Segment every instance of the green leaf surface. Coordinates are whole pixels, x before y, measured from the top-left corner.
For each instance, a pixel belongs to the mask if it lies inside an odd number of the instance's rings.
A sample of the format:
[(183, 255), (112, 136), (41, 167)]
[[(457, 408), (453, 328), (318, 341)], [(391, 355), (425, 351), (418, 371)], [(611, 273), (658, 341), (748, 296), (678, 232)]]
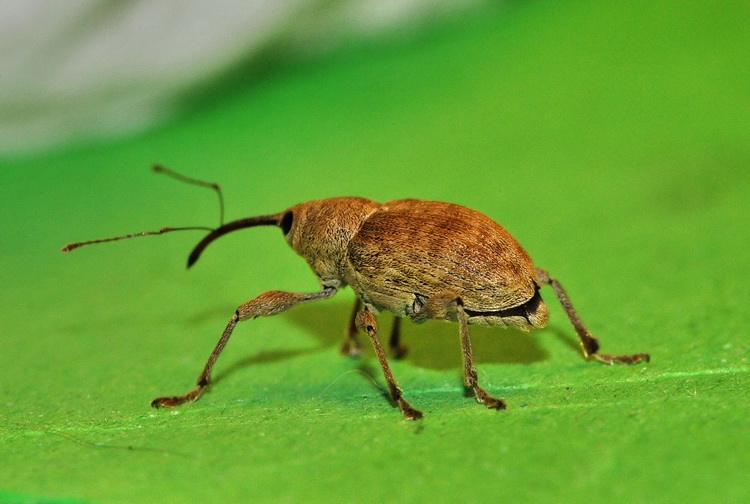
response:
[[(516, 2), (487, 6), (390, 45), (359, 44), (304, 64), (279, 64), (252, 87), (230, 78), (214, 103), (204, 98), (180, 121), (131, 139), (0, 161), (1, 258), (0, 363), (0, 500), (7, 502), (454, 502), (476, 501), (741, 502), (747, 498), (750, 457), (748, 391), (748, 206), (750, 190), (750, 34), (747, 2), (635, 2), (615, 6), (596, 2)], [(147, 172), (156, 161), (189, 175), (223, 183), (228, 219), (275, 212), (307, 199), (356, 194), (379, 200), (413, 197), (453, 201), (478, 209), (506, 226), (525, 246), (536, 262), (560, 279), (605, 352), (651, 352), (651, 364), (610, 367), (584, 361), (571, 327), (549, 288), (542, 291), (551, 308), (550, 327), (531, 333), (472, 326), (481, 384), (508, 403), (508, 411), (489, 411), (463, 394), (457, 325), (447, 323), (403, 324), (408, 357), (391, 363), (408, 399), (427, 414), (421, 422), (406, 422), (385, 396), (382, 375), (369, 347), (358, 361), (338, 354), (353, 300), (351, 291), (272, 317), (241, 323), (217, 365), (215, 385), (198, 402), (172, 410), (149, 408), (151, 398), (188, 390), (236, 306), (265, 290), (315, 291), (318, 281), (274, 229), (259, 228), (217, 240), (189, 273), (184, 268), (187, 253), (203, 234), (187, 232), (58, 252), (68, 242), (173, 226), (217, 224), (215, 195)], [(387, 336), (392, 316), (381, 315), (381, 333)]]

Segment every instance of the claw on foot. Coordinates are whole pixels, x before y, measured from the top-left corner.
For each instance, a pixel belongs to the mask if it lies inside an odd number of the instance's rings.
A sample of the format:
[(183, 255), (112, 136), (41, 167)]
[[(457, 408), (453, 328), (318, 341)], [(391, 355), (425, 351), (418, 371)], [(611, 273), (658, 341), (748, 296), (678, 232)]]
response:
[(623, 355), (603, 354), (595, 353), (590, 356), (601, 362), (609, 365), (618, 364), (625, 364), (629, 365), (638, 363), (642, 361), (646, 362), (650, 362), (650, 355), (646, 353), (641, 353), (629, 355)]
[(502, 410), (506, 409), (506, 405), (505, 401), (488, 396), (483, 402), (488, 409), (493, 409)]
[(160, 397), (155, 399), (151, 402), (151, 406), (155, 408), (166, 407), (175, 407), (186, 402), (180, 398), (176, 396), (171, 397)]
[(175, 407), (185, 403), (197, 400), (204, 388), (204, 386), (200, 386), (181, 396), (172, 396), (158, 397), (151, 402), (151, 406), (155, 408), (166, 407)]
[(402, 399), (399, 399), (398, 404), (400, 409), (404, 415), (404, 419), (409, 420), (418, 420), (424, 417), (422, 412), (412, 407), (409, 403)]
[(506, 409), (506, 403), (502, 399), (498, 399), (491, 396), (483, 389), (477, 386), (478, 387), (474, 387), (474, 393), (476, 398), (478, 402), (482, 403), (489, 409), (495, 409), (499, 410)]

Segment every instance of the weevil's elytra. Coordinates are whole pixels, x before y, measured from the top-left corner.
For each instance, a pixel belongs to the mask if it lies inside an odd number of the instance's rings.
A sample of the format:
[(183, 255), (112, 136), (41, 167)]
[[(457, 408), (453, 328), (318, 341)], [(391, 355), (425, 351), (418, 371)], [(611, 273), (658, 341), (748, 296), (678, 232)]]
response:
[[(531, 303), (539, 287), (532, 261), (526, 252), (505, 229), (481, 213), (455, 204), (408, 199), (388, 202), (367, 218), (350, 241), (348, 248), (348, 281), (362, 298), (378, 308), (413, 317), (421, 317), (414, 309), (416, 296), (426, 299), (447, 290), (457, 293), (461, 298), (472, 323), (515, 325), (524, 329), (545, 326), (549, 311), (544, 303), (532, 302), (535, 311), (511, 310)], [(455, 319), (455, 313), (449, 310), (441, 318)]]
[[(406, 353), (400, 341), (400, 317), (407, 317), (418, 323), (432, 319), (458, 322), (463, 361), (465, 386), (472, 391), (479, 402), (492, 409), (505, 409), (504, 401), (493, 397), (479, 385), (474, 364), (469, 328), (473, 324), (511, 326), (526, 330), (547, 326), (549, 311), (540, 294), (540, 287), (550, 284), (580, 339), (584, 355), (608, 364), (621, 363), (630, 364), (649, 360), (649, 354), (615, 355), (599, 353), (599, 343), (582, 322), (562, 285), (545, 270), (535, 266), (528, 253), (504, 228), (482, 213), (456, 204), (415, 199), (403, 199), (380, 203), (361, 197), (338, 197), (300, 203), (278, 213), (246, 218), (219, 225), (199, 242), (189, 256), (188, 267), (192, 266), (211, 242), (227, 233), (254, 226), (273, 225), (280, 228), (288, 244), (303, 257), (320, 280), (321, 290), (313, 293), (267, 291), (239, 306), (221, 336), (197, 381), (197, 387), (183, 395), (157, 398), (152, 403), (153, 407), (174, 406), (196, 400), (211, 380), (212, 369), (238, 322), (261, 316), (275, 315), (301, 303), (329, 298), (349, 284), (357, 296), (346, 340), (341, 348), (345, 353), (358, 354), (357, 331), (367, 333), (383, 371), (391, 395), (407, 419), (419, 419), (423, 415), (405, 400), (380, 343), (376, 316), (379, 311), (390, 311), (397, 316), (390, 339), (390, 347), (397, 356)], [(194, 228), (163, 228), (158, 231), (69, 244), (62, 251), (70, 251), (83, 245)], [(219, 186), (158, 169), (181, 180), (210, 187), (217, 191), (222, 202)]]

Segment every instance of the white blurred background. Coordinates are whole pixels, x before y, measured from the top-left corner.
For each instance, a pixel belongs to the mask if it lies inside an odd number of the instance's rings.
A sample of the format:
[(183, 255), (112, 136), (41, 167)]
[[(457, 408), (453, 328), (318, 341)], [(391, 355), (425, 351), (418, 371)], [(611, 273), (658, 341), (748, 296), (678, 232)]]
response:
[(143, 130), (167, 120), (187, 104), (179, 100), (187, 90), (206, 85), (230, 69), (262, 55), (269, 45), (300, 58), (308, 58), (358, 38), (374, 39), (412, 32), (428, 20), (468, 6), (479, 0), (219, 0), (208, 2), (188, 0), (135, 0), (127, 1), (87, 0), (0, 0), (0, 155), (11, 155), (47, 148), (64, 142), (108, 138)]

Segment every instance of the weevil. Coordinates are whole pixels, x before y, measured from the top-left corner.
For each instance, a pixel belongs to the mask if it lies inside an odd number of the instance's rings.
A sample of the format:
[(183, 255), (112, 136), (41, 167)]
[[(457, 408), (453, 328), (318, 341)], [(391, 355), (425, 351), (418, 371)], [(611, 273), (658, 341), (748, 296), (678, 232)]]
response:
[(381, 203), (361, 197), (335, 197), (304, 202), (277, 213), (251, 217), (223, 223), (223, 200), (219, 185), (187, 177), (157, 165), (153, 169), (187, 182), (213, 188), (218, 194), (222, 218), (218, 228), (189, 227), (171, 228), (69, 244), (61, 250), (67, 252), (84, 245), (177, 231), (201, 229), (210, 231), (189, 254), (187, 266), (193, 266), (209, 244), (230, 232), (257, 226), (277, 226), (294, 251), (305, 259), (320, 283), (320, 291), (309, 293), (267, 291), (239, 306), (229, 321), (197, 380), (196, 387), (182, 395), (159, 397), (151, 402), (154, 407), (172, 407), (196, 400), (210, 383), (213, 368), (238, 322), (281, 313), (299, 304), (330, 298), (347, 285), (357, 294), (342, 352), (354, 355), (359, 353), (358, 330), (368, 335), (383, 372), (391, 396), (406, 419), (420, 419), (424, 414), (407, 402), (390, 366), (378, 335), (377, 313), (387, 310), (396, 316), (389, 346), (398, 357), (406, 348), (400, 343), (400, 319), (406, 317), (417, 323), (432, 319), (457, 322), (462, 356), (464, 386), (489, 409), (506, 409), (506, 402), (492, 396), (480, 386), (474, 362), (469, 327), (473, 324), (518, 328), (525, 331), (547, 326), (549, 311), (539, 292), (543, 286), (551, 286), (576, 332), (585, 358), (609, 364), (630, 364), (651, 360), (647, 353), (619, 355), (599, 353), (600, 343), (586, 328), (561, 284), (544, 269), (535, 266), (528, 253), (507, 230), (484, 214), (457, 204), (416, 199), (401, 199)]

